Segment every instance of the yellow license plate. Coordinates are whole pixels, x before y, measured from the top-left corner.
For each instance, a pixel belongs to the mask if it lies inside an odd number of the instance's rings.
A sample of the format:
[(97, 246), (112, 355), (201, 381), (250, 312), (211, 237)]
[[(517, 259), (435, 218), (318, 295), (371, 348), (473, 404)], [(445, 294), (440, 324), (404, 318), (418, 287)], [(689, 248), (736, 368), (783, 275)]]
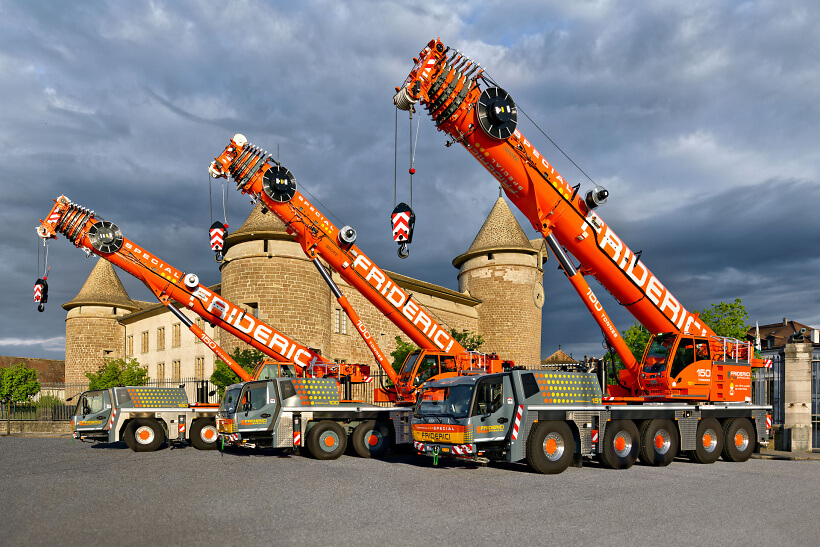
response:
[(422, 442), (435, 443), (464, 444), (465, 430), (464, 426), (437, 424), (416, 424), (412, 426), (414, 441)]

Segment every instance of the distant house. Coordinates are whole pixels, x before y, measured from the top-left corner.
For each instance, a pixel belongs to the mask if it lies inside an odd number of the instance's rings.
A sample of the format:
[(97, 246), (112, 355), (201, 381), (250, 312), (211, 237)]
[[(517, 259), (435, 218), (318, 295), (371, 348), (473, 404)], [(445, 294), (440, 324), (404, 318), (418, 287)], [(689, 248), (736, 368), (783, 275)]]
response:
[(563, 351), (559, 349), (559, 350), (541, 361), (541, 369), (562, 369), (571, 366), (576, 366), (580, 363), (574, 359)]
[(6, 356), (0, 356), (0, 368), (11, 368), (18, 364), (22, 364), (35, 370), (38, 376), (38, 380), (41, 384), (54, 383), (61, 383), (65, 381), (65, 363), (61, 360), (56, 360), (35, 358)]
[(784, 317), (782, 322), (778, 323), (764, 325), (749, 328), (746, 335), (747, 339), (754, 342), (756, 338), (756, 332), (759, 332), (761, 347), (761, 352), (765, 353), (769, 350), (773, 350), (782, 349), (792, 336), (800, 333), (802, 329), (805, 329), (805, 340), (816, 344), (820, 343), (818, 336), (819, 331), (809, 326), (796, 321), (790, 320)]

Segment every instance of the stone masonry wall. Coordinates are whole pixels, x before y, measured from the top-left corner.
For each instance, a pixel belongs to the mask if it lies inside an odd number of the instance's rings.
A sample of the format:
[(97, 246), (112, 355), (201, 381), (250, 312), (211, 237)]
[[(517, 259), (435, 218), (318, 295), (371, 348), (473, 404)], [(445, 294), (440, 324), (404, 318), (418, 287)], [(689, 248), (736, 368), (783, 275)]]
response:
[[(258, 303), (258, 317), (276, 329), (308, 347), (320, 350), (324, 356), (330, 351), (330, 291), (311, 262), (307, 260), (296, 242), (268, 240), (268, 253), (264, 252), (263, 241), (250, 241), (237, 244), (230, 248), (226, 256), (226, 263), (222, 269), (222, 295), (234, 303), (241, 305), (250, 302)], [(221, 330), (219, 344), (230, 353), (236, 347), (251, 347)]]
[(99, 306), (80, 306), (69, 311), (66, 320), (66, 336), (65, 379), (66, 383), (87, 382), (85, 372), (96, 372), (103, 363), (103, 357), (123, 358), (125, 328), (117, 322), (117, 318), (114, 314), (114, 308)]
[(536, 267), (536, 258), (532, 255), (508, 253), (496, 253), (490, 259), (485, 255), (473, 258), (462, 264), (459, 276), (459, 290), (467, 290), (474, 297), (483, 301), (478, 307), (479, 331), (484, 335), (485, 341), (482, 351), (498, 353), (501, 358), (514, 360), (517, 365), (529, 368), (540, 368), (540, 340), (542, 317), (542, 309), (536, 305), (533, 295), (533, 286), (543, 278), (543, 272)]

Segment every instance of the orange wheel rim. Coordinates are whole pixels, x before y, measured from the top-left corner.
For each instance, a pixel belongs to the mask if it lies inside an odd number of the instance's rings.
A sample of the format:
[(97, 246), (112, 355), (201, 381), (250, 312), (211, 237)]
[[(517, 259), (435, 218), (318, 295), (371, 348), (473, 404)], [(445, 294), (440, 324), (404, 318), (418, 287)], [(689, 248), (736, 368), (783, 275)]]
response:
[(618, 436), (615, 440), (615, 449), (620, 452), (624, 450), (626, 447), (626, 440), (622, 437)]
[(549, 454), (554, 454), (556, 451), (558, 447), (557, 446), (557, 442), (553, 439), (551, 438), (546, 441), (545, 446), (545, 451)]

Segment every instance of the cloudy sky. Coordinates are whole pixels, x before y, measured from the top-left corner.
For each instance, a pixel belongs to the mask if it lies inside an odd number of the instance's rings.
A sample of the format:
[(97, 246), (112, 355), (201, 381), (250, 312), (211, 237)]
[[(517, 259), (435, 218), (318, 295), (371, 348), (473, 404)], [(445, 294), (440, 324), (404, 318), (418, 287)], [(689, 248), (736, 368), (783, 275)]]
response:
[[(143, 1), (23, 2), (0, 0), (0, 201), (3, 236), (0, 240), (0, 355), (64, 358), (65, 311), (59, 306), (75, 296), (95, 263), (61, 237), (49, 245), (50, 297), (45, 313), (37, 313), (31, 286), (39, 275), (36, 225), (61, 193), (119, 225), (125, 235), (210, 285), (220, 279), (206, 237), (210, 225), (208, 163), (238, 131), (267, 150), (279, 150), (280, 159), (339, 222), (357, 227), (360, 246), (384, 268), (457, 289), (452, 259), (469, 246), (498, 195), (497, 183), (462, 149), (448, 148), (428, 117), (419, 127), (413, 206), (418, 217), (409, 260), (398, 260), (389, 227), (394, 188), (394, 87), (403, 82), (421, 48), (435, 36), (480, 62), (526, 113), (611, 196), (599, 213), (690, 311), (741, 297), (754, 324), (793, 319), (820, 327), (820, 214), (820, 32), (820, 4), (814, 1), (597, 1), (373, 2)], [(561, 348), (578, 356), (601, 353), (601, 334), (552, 259), (546, 270), (542, 355)], [(554, 163), (571, 184), (593, 185), (526, 121), (518, 127)], [(227, 220), (237, 228), (252, 208), (246, 198), (230, 189)], [(399, 116), (399, 173), (406, 173), (409, 153), (408, 119)], [(592, 281), (619, 328), (629, 327), (634, 320)], [(144, 287), (124, 273), (120, 276), (133, 299), (152, 300)], [(406, 174), (399, 177), (399, 199), (410, 199)]]

